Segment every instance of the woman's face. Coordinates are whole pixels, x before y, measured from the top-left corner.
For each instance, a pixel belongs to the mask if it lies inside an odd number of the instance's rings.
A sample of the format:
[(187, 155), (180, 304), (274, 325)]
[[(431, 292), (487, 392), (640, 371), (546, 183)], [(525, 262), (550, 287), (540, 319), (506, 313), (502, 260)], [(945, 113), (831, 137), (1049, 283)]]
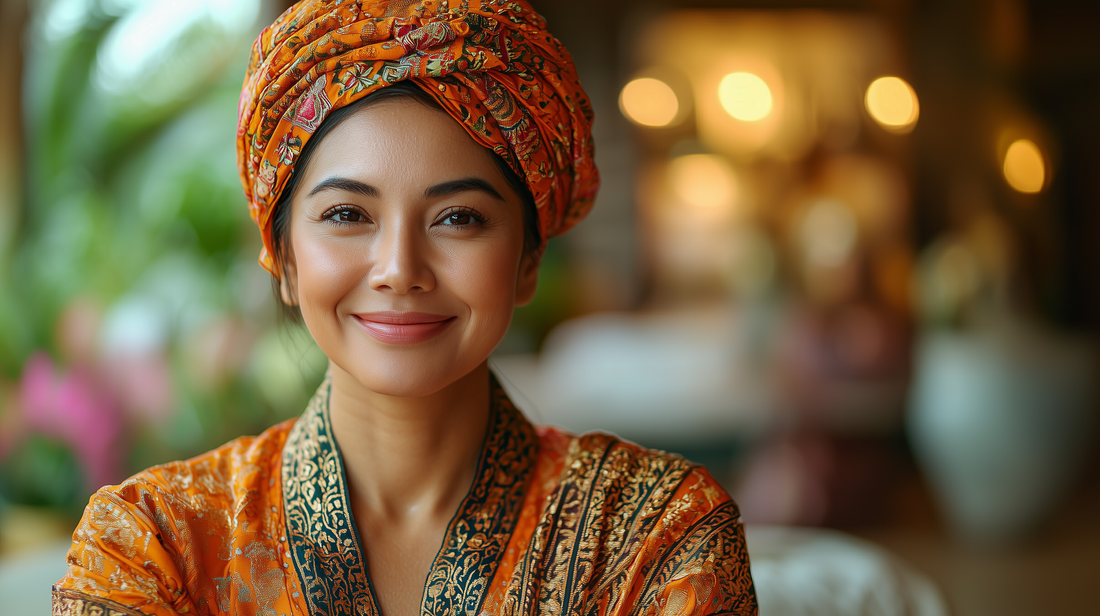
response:
[(461, 126), (447, 114), (406, 98), (385, 99), (355, 112), (334, 128), (316, 148), (291, 202), (290, 245), (284, 299), (296, 299), (310, 333), (331, 362), (374, 393), (406, 397), (429, 395), (456, 381), (484, 362), (508, 329), (514, 307), (531, 300), (536, 286), (538, 259), (524, 250), (524, 228), (521, 199), (509, 186), (486, 149), (474, 142)]

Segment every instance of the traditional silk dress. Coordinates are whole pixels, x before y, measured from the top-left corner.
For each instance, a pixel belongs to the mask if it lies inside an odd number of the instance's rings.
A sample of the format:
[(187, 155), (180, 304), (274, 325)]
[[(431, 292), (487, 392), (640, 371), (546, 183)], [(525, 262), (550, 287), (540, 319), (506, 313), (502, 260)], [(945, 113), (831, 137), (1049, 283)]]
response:
[[(427, 578), (421, 602), (421, 615), (636, 614), (756, 614), (757, 608), (738, 508), (706, 470), (675, 455), (646, 449), (600, 432), (575, 437), (556, 428), (533, 428), (494, 380), (490, 424), (473, 484), (451, 522)], [(150, 468), (119, 485), (102, 488), (92, 498), (73, 537), (67, 575), (54, 587), (53, 614), (380, 615), (349, 503), (347, 482), (329, 417), (330, 382), (326, 378), (300, 418), (282, 423), (255, 437), (242, 437), (200, 457)]]

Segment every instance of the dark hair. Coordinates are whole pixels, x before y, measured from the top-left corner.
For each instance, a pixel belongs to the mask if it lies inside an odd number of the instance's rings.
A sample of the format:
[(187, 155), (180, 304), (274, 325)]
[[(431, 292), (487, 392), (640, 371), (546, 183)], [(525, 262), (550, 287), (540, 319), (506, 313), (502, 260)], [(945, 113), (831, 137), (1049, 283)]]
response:
[[(274, 206), (272, 214), (272, 232), (273, 257), (276, 267), (282, 268), (281, 279), (288, 277), (285, 262), (288, 247), (291, 201), (298, 187), (300, 177), (305, 172), (315, 150), (328, 134), (356, 111), (382, 100), (398, 98), (405, 98), (446, 113), (439, 103), (426, 92), (411, 82), (403, 81), (374, 92), (360, 100), (331, 112), (323, 121), (304, 146), (279, 198)], [(528, 186), (500, 155), (490, 150), (494, 162), (509, 185), (521, 198), (524, 229), (524, 251), (536, 250), (541, 244), (541, 235), (536, 204)], [(299, 306), (291, 306), (282, 301), (280, 279), (272, 277), (273, 288), (281, 319), (294, 323), (302, 323), (302, 318)]]

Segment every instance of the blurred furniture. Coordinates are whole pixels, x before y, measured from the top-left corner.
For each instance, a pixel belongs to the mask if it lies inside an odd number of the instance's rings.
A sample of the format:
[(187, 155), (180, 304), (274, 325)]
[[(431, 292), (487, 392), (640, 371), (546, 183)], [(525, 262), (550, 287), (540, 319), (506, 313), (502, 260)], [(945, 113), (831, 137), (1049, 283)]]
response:
[(566, 322), (556, 328), (547, 339), (542, 354), (494, 356), (491, 363), (514, 401), (534, 422), (558, 425), (575, 432), (605, 430), (644, 444), (710, 441), (739, 438), (762, 429), (773, 419), (773, 390), (767, 373), (739, 360), (736, 352), (734, 315), (724, 310), (699, 310), (688, 312), (641, 315), (608, 313), (591, 315)]
[(794, 527), (747, 525), (746, 536), (762, 616), (792, 616), (807, 615), (830, 616), (945, 616), (949, 613), (942, 595), (930, 580), (879, 546), (836, 531)]
[(814, 425), (843, 433), (884, 434), (900, 427), (905, 380), (875, 375), (812, 384), (793, 378), (775, 365), (775, 360), (757, 338), (775, 335), (768, 329), (785, 326), (785, 314), (772, 315), (777, 323), (762, 325), (754, 321), (744, 308), (722, 304), (662, 312), (634, 313), (596, 313), (562, 323), (548, 335), (541, 354), (493, 355), (492, 364), (513, 399), (535, 423), (551, 423), (573, 431), (608, 430), (644, 444), (669, 441), (690, 442), (741, 439), (789, 424), (802, 396), (814, 398)]

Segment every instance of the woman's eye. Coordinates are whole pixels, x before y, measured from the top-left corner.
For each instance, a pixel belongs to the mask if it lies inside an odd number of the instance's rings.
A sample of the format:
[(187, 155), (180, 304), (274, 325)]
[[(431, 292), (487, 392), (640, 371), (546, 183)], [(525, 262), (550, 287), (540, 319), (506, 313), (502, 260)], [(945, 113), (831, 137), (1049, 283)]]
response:
[(471, 214), (463, 212), (459, 212), (451, 214), (444, 219), (443, 224), (454, 226), (462, 226), (471, 224), (475, 221)]
[(365, 216), (357, 210), (348, 208), (350, 209), (342, 209), (331, 211), (325, 216), (326, 219), (340, 223), (353, 223), (362, 222), (366, 220)]
[(486, 222), (486, 219), (474, 211), (462, 210), (458, 210), (445, 213), (443, 218), (438, 224), (449, 226), (459, 227), (474, 226)]

